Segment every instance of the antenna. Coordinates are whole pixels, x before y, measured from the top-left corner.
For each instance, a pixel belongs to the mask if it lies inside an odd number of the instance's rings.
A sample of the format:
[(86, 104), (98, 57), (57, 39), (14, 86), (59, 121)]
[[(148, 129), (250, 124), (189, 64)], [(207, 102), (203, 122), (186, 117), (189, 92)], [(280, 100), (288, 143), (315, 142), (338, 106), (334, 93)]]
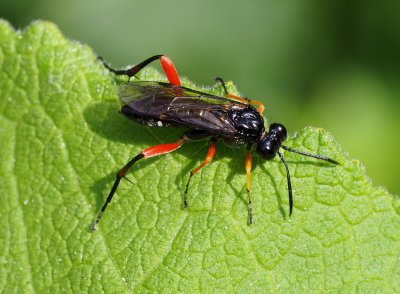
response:
[(334, 164), (341, 164), (338, 162), (337, 161), (325, 156), (313, 154), (308, 153), (296, 150), (293, 149), (283, 145), (281, 146), (284, 150), (288, 150), (287, 151), (299, 154), (306, 156), (311, 157), (318, 159), (327, 161)]
[(292, 189), (290, 175), (288, 166), (282, 154), (278, 151), (277, 152), (285, 167), (286, 171), (288, 187), (289, 199), (289, 216), (293, 215), (292, 214), (293, 206), (293, 202)]
[[(283, 158), (283, 154), (278, 151), (276, 152), (279, 156), (285, 167), (286, 171), (288, 187), (289, 199), (289, 216), (293, 215), (292, 214), (293, 206), (293, 200), (292, 191), (291, 180), (288, 166), (284, 157)], [(341, 164), (338, 162), (328, 157), (309, 153), (304, 152), (296, 150), (293, 149), (283, 145), (281, 145), (282, 148), (287, 151), (314, 158), (322, 160), (335, 164)]]

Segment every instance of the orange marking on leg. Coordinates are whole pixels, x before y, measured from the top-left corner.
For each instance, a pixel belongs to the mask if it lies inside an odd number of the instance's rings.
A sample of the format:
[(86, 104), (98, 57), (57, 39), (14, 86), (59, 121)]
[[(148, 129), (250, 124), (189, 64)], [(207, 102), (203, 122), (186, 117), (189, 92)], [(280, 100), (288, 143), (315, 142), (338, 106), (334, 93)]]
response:
[(228, 98), (230, 98), (236, 100), (245, 104), (252, 104), (257, 105), (257, 111), (261, 114), (263, 114), (265, 107), (263, 103), (255, 100), (247, 99), (241, 97), (230, 93), (229, 93), (225, 96)]
[(264, 104), (258, 101), (252, 100), (250, 100), (251, 103), (257, 105), (258, 105), (257, 110), (260, 114), (263, 114), (264, 110), (265, 110), (265, 108)]
[(92, 225), (92, 230), (95, 230), (97, 225), (101, 218), (108, 205), (111, 201), (119, 185), (121, 178), (125, 178), (125, 176), (129, 169), (139, 160), (151, 157), (168, 153), (180, 148), (185, 141), (183, 138), (177, 141), (178, 142), (167, 144), (162, 144), (150, 147), (144, 150), (133, 158), (117, 173), (115, 181), (107, 199), (100, 211), (95, 221)]
[(199, 170), (212, 161), (213, 158), (216, 150), (215, 145), (214, 143), (211, 143), (206, 158), (198, 167), (191, 171), (192, 176), (193, 175), (199, 171)]
[(239, 96), (229, 93), (226, 96), (226, 97), (236, 100), (245, 104), (248, 104), (248, 101), (245, 99)]
[(198, 167), (191, 171), (189, 177), (184, 194), (184, 207), (187, 207), (187, 196), (188, 190), (192, 176), (196, 173), (202, 168), (212, 161), (214, 155), (216, 150), (214, 142), (211, 142), (206, 158)]
[(251, 173), (252, 161), (251, 154), (251, 150), (248, 150), (246, 158), (246, 162), (245, 166), (246, 172), (246, 189), (249, 193), (250, 189)]
[(164, 144), (153, 146), (143, 150), (141, 153), (142, 154), (144, 158), (148, 158), (164, 154), (169, 153), (181, 147), (183, 143), (183, 139), (178, 141), (174, 143)]
[(251, 154), (251, 150), (248, 150), (247, 152), (245, 168), (246, 168), (246, 188), (248, 196), (248, 206), (249, 220), (249, 224), (252, 224), (253, 222), (252, 204), (250, 192), (250, 187), (251, 171), (252, 161)]
[(177, 71), (173, 63), (172, 62), (167, 56), (164, 55), (160, 57), (160, 61), (164, 71), (170, 83), (177, 86), (180, 86), (181, 84)]

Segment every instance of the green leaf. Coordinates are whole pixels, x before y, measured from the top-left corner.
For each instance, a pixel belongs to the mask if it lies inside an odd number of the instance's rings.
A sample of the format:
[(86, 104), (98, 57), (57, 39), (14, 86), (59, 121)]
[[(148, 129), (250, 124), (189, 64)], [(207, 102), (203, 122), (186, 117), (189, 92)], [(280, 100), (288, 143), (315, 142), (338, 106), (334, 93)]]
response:
[[(0, 207), (2, 223), (0, 231), (0, 291), (5, 292), (148, 292), (324, 292), (340, 290), (344, 292), (396, 292), (400, 287), (400, 200), (382, 188), (373, 187), (361, 163), (348, 157), (328, 132), (321, 129), (307, 128), (288, 139), (286, 145), (300, 150), (329, 156), (341, 162), (339, 167), (285, 151), (292, 177), (295, 206), (293, 216), (289, 218), (285, 169), (278, 158), (266, 163), (255, 155), (252, 176), (254, 225), (247, 225), (247, 201), (244, 169), (245, 149), (231, 149), (218, 142), (216, 159), (194, 177), (189, 192), (189, 208), (182, 209), (182, 193), (190, 171), (203, 160), (207, 151), (207, 142), (190, 143), (171, 154), (138, 163), (128, 176), (136, 185), (124, 181), (102, 219), (95, 234), (89, 230), (113, 183), (116, 171), (143, 148), (163, 142), (172, 142), (181, 136), (181, 130), (143, 127), (119, 115), (116, 78), (103, 67), (89, 47), (66, 40), (52, 23), (36, 21), (24, 31), (14, 31), (6, 21), (0, 21), (0, 162), (2, 203)], [(151, 69), (142, 72), (141, 79), (158, 80), (163, 76)], [(218, 94), (223, 93), (220, 85), (205, 90)], [(199, 88), (187, 80), (184, 85)]]

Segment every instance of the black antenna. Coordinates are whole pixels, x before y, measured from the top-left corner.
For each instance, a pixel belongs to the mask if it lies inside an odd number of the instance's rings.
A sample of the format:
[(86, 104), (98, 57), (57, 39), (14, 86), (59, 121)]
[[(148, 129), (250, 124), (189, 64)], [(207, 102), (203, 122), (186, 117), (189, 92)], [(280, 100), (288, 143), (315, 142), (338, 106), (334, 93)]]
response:
[(292, 214), (293, 206), (293, 202), (292, 189), (290, 175), (288, 166), (282, 154), (278, 151), (277, 152), (285, 167), (286, 171), (288, 187), (289, 199), (289, 216), (293, 215)]
[[(286, 170), (288, 187), (289, 199), (289, 204), (290, 212), (289, 216), (293, 215), (292, 214), (293, 206), (293, 200), (291, 182), (290, 175), (287, 163), (282, 154), (278, 151), (276, 151), (284, 165)], [(281, 145), (282, 148), (287, 151), (314, 158), (327, 161), (328, 162), (335, 164), (340, 164), (337, 161), (325, 156), (308, 153), (296, 150), (293, 149), (283, 145)]]
[(340, 164), (340, 163), (328, 157), (319, 155), (313, 154), (308, 153), (296, 150), (293, 149), (283, 145), (281, 146), (284, 150), (288, 150), (287, 151), (299, 154), (306, 156), (311, 157), (318, 159), (324, 160), (334, 164)]

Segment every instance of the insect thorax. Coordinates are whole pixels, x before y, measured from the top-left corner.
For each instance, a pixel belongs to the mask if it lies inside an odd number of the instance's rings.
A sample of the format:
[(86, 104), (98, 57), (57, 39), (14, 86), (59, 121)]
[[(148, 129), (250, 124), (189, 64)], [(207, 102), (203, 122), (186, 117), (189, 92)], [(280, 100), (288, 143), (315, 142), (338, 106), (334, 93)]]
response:
[(260, 113), (252, 106), (250, 105), (244, 108), (238, 107), (233, 107), (230, 111), (230, 117), (234, 124), (237, 131), (237, 136), (230, 138), (224, 138), (224, 140), (227, 144), (232, 145), (255, 144), (261, 137), (265, 130), (264, 127), (264, 121)]

